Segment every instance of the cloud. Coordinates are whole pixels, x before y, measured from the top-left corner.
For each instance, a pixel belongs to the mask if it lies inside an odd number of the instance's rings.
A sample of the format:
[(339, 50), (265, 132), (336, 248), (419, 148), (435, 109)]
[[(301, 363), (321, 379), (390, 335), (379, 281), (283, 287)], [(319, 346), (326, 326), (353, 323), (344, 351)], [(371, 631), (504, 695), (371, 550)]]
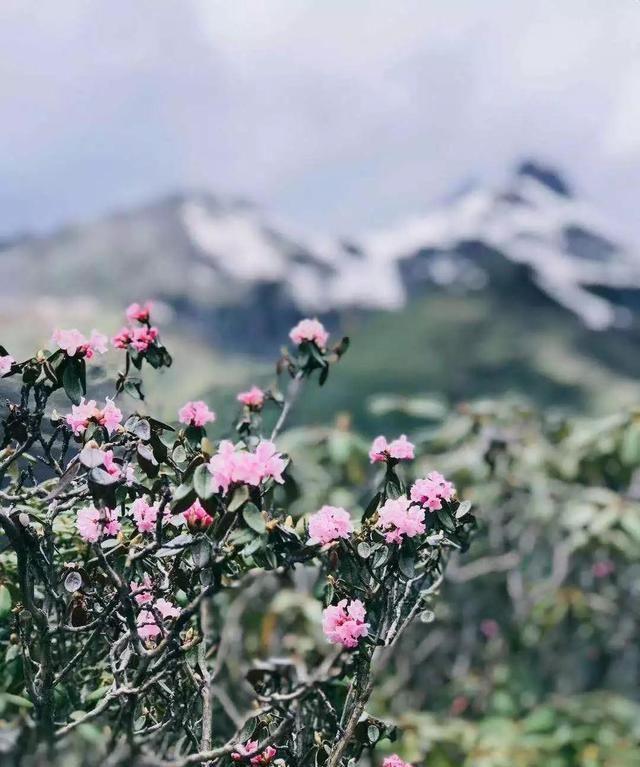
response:
[(352, 231), (424, 208), (469, 178), (494, 178), (522, 154), (536, 154), (561, 165), (583, 191), (640, 238), (633, 189), (640, 181), (640, 147), (637, 130), (640, 6), (634, 1), (543, 0), (534, 4), (495, 0), (341, 0), (242, 0), (179, 0), (101, 3), (97, 0), (76, 0), (50, 5), (28, 0), (5, 0), (0, 11), (0, 140), (9, 149), (0, 160), (0, 232), (23, 226), (44, 226), (189, 186), (206, 186), (216, 191), (251, 197), (302, 224), (328, 230)]

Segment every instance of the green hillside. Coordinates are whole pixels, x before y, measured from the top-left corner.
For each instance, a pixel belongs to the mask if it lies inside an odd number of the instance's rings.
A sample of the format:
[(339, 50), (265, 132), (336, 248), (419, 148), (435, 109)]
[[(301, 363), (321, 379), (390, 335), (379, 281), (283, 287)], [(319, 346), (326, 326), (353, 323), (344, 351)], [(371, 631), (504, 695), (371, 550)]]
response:
[[(354, 343), (334, 375), (340, 379), (340, 386), (329, 387), (301, 409), (304, 419), (313, 420), (332, 407), (353, 413), (360, 428), (369, 429), (368, 399), (373, 395), (383, 393), (407, 395), (431, 393), (454, 403), (473, 397), (494, 396), (517, 393), (539, 404), (562, 406), (576, 411), (591, 410), (603, 412), (637, 400), (637, 378), (640, 366), (631, 337), (619, 332), (600, 333), (589, 331), (572, 315), (550, 303), (535, 305), (514, 300), (507, 302), (488, 292), (462, 296), (438, 295), (415, 300), (400, 312), (353, 318), (344, 324)], [(376, 420), (375, 431), (385, 421)]]

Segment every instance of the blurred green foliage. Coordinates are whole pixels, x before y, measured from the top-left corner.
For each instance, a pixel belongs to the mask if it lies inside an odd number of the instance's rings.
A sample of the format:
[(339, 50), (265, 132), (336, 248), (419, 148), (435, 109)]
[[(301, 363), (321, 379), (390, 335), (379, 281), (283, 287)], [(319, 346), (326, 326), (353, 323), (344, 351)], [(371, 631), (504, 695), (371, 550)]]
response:
[[(383, 412), (388, 419), (399, 411), (419, 452), (411, 472), (418, 477), (435, 468), (454, 480), (462, 497), (472, 500), (481, 527), (473, 548), (453, 563), (432, 623), (414, 625), (395, 653), (382, 660), (372, 714), (393, 717), (406, 729), (402, 742), (393, 747), (415, 763), (438, 767), (494, 767), (544, 765), (555, 767), (614, 767), (640, 764), (639, 684), (640, 675), (640, 410), (602, 418), (580, 418), (541, 413), (519, 400), (477, 401), (450, 411), (438, 399), (383, 397), (372, 400), (372, 418)], [(299, 516), (325, 503), (342, 504), (358, 515), (372, 479), (367, 454), (369, 442), (352, 430), (349, 419), (343, 415), (334, 426), (295, 429), (283, 437), (283, 446), (304, 457), (293, 467), (299, 491), (291, 509)]]

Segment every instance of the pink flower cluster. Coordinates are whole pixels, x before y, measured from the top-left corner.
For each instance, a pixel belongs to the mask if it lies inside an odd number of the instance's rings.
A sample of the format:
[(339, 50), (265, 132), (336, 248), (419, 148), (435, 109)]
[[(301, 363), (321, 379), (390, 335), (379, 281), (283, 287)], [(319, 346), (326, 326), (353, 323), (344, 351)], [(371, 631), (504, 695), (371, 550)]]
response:
[(131, 507), (131, 512), (138, 530), (141, 533), (154, 532), (159, 511), (159, 504), (150, 504), (143, 498), (137, 498), (133, 503)]
[(12, 367), (16, 360), (10, 355), (2, 355), (0, 358), (0, 376), (3, 376), (9, 373)]
[(334, 644), (341, 644), (345, 647), (352, 648), (357, 646), (360, 638), (367, 636), (369, 624), (365, 623), (366, 611), (362, 602), (358, 598), (349, 602), (345, 598), (336, 605), (330, 605), (323, 611), (322, 628), (329, 641)]
[(116, 349), (126, 349), (130, 346), (138, 352), (146, 352), (158, 336), (158, 328), (153, 328), (142, 327), (140, 328), (121, 328), (111, 340)]
[(78, 329), (56, 329), (53, 333), (51, 342), (56, 345), (71, 357), (77, 354), (88, 359), (92, 358), (96, 352), (102, 354), (106, 352), (108, 347), (108, 340), (107, 336), (93, 329), (88, 340)]
[(314, 514), (309, 519), (309, 526), (310, 542), (315, 543), (326, 544), (331, 542), (340, 538), (348, 538), (353, 531), (353, 526), (350, 515), (344, 508), (327, 505), (324, 505)]
[(319, 320), (315, 319), (303, 319), (290, 331), (289, 336), (292, 342), (297, 345), (307, 341), (315, 343), (319, 349), (325, 349), (329, 338), (329, 334)]
[(179, 410), (178, 415), (179, 421), (184, 424), (198, 427), (202, 427), (207, 423), (215, 421), (216, 417), (215, 413), (209, 409), (204, 401), (189, 401)]
[(380, 508), (376, 525), (380, 531), (385, 533), (385, 539), (387, 543), (402, 543), (403, 536), (411, 538), (417, 535), (424, 533), (425, 529), (424, 519), (425, 515), (424, 509), (418, 506), (412, 505), (410, 500), (405, 497), (400, 497), (396, 499), (390, 499)]
[(121, 526), (118, 519), (119, 515), (119, 511), (106, 508), (102, 509), (98, 509), (93, 506), (89, 506), (81, 509), (77, 512), (76, 525), (80, 536), (86, 541), (93, 543), (97, 542), (102, 535), (115, 536), (120, 532)]
[(252, 386), (248, 391), (238, 393), (236, 400), (249, 408), (254, 410), (258, 410), (262, 408), (265, 400), (265, 392), (256, 386)]
[(210, 459), (208, 466), (209, 470), (213, 477), (214, 485), (219, 492), (226, 493), (231, 485), (245, 484), (255, 486), (270, 478), (280, 484), (284, 482), (282, 475), (287, 463), (285, 459), (277, 452), (274, 442), (261, 440), (253, 453), (243, 449), (237, 449), (229, 440), (222, 440), (219, 445), (217, 454)]
[(66, 421), (76, 435), (81, 435), (86, 429), (91, 421), (104, 427), (110, 436), (122, 420), (122, 413), (108, 397), (105, 401), (105, 405), (103, 409), (98, 408), (95, 400), (90, 400), (87, 402), (82, 397), (80, 405), (72, 405), (72, 413), (66, 415)]
[(389, 443), (384, 436), (378, 436), (372, 443), (369, 453), (371, 463), (388, 461), (389, 459), (400, 460), (412, 460), (414, 457), (414, 446), (407, 438), (404, 434)]
[(151, 301), (147, 301), (143, 304), (135, 303), (135, 302), (129, 305), (126, 310), (126, 318), (131, 323), (135, 322), (148, 323), (150, 318), (150, 314), (153, 304)]
[(257, 754), (259, 743), (257, 740), (252, 741), (250, 740), (245, 744), (237, 744), (234, 751), (231, 754), (231, 758), (235, 761), (239, 761), (248, 759), (250, 764), (255, 767), (259, 767), (270, 764), (276, 756), (277, 752), (273, 746), (267, 746), (262, 753)]
[(142, 603), (148, 605), (147, 609), (142, 609), (139, 613), (136, 622), (139, 635), (143, 640), (154, 639), (164, 632), (158, 620), (158, 619), (165, 620), (169, 618), (177, 618), (180, 614), (180, 609), (164, 598), (158, 598), (152, 605), (149, 599)]
[(200, 531), (205, 529), (213, 523), (213, 519), (204, 508), (199, 500), (197, 498), (192, 505), (183, 513), (185, 519), (190, 530), (195, 531)]
[(443, 500), (448, 502), (452, 500), (456, 492), (454, 485), (448, 481), (439, 472), (435, 471), (428, 474), (426, 478), (416, 480), (411, 489), (410, 494), (411, 500), (422, 506), (426, 506), (431, 511), (435, 511), (441, 509)]
[(408, 763), (404, 762), (397, 754), (393, 754), (383, 759), (382, 767), (413, 767)]
[(150, 313), (152, 307), (152, 303), (148, 301), (141, 305), (135, 302), (129, 306), (126, 311), (126, 315), (127, 319), (130, 324), (137, 322), (142, 325), (139, 327), (122, 327), (112, 339), (113, 347), (120, 349), (126, 349), (130, 347), (139, 352), (145, 352), (158, 338), (159, 332), (157, 328), (149, 325)]

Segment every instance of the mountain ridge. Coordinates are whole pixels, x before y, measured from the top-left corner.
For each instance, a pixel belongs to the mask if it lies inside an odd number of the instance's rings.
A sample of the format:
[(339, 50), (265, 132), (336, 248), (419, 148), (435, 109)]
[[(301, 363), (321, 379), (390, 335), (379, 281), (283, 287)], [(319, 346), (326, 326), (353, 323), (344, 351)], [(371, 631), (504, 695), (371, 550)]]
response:
[(318, 314), (335, 326), (344, 312), (377, 310), (398, 311), (417, 295), (440, 291), (456, 294), (491, 289), (502, 284), (502, 289), (532, 292), (530, 283), (592, 330), (636, 328), (635, 308), (640, 305), (640, 257), (596, 210), (579, 200), (559, 172), (529, 160), (522, 162), (503, 185), (471, 187), (436, 208), (387, 227), (343, 238), (303, 234), (267, 215), (246, 200), (222, 198), (204, 190), (176, 193), (131, 210), (122, 210), (77, 226), (68, 226), (51, 235), (24, 238), (0, 248), (0, 264), (6, 277), (0, 290), (5, 303), (37, 295), (63, 300), (84, 295), (111, 306), (149, 296), (159, 299), (192, 328), (215, 344), (253, 352), (281, 334), (289, 324), (304, 314)]

